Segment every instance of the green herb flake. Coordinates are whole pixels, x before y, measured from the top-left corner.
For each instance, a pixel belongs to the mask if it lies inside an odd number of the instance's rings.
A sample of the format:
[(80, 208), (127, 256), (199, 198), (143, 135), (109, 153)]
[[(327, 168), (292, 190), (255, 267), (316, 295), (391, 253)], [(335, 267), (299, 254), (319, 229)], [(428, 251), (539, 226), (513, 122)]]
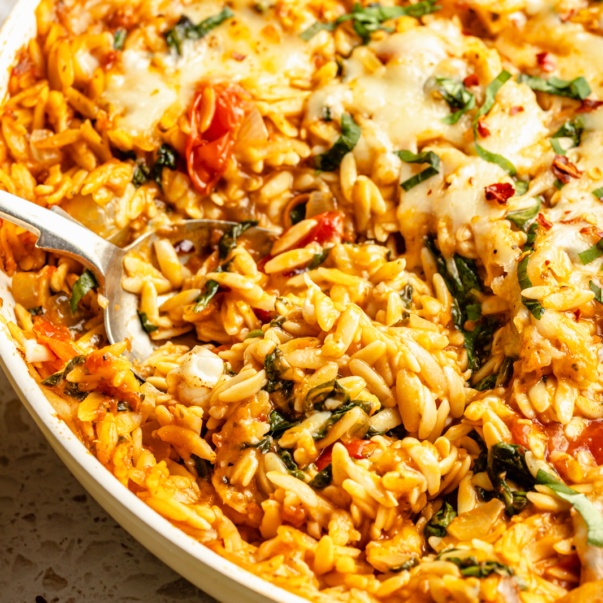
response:
[(524, 74), (520, 74), (516, 80), (520, 83), (524, 83), (534, 90), (560, 96), (571, 98), (577, 100), (584, 100), (591, 93), (591, 89), (585, 78), (581, 76), (569, 81), (554, 77), (547, 79), (535, 76), (531, 76)]
[(320, 252), (316, 253), (312, 259), (307, 266), (307, 270), (312, 270), (317, 268), (325, 262), (332, 248), (325, 248)]
[(342, 115), (341, 122), (341, 134), (329, 151), (315, 157), (314, 160), (316, 169), (329, 172), (338, 169), (344, 156), (354, 149), (360, 138), (361, 134), (361, 130), (352, 117), (347, 113)]
[(137, 189), (141, 186), (151, 178), (151, 171), (143, 161), (138, 161), (135, 166), (133, 172), (132, 182)]
[(302, 32), (300, 36), (303, 40), (308, 41), (321, 31), (334, 31), (336, 27), (351, 20), (354, 31), (361, 39), (363, 44), (367, 44), (370, 40), (371, 34), (379, 30), (393, 32), (392, 28), (383, 25), (383, 22), (403, 16), (418, 18), (434, 12), (440, 9), (435, 0), (423, 0), (405, 7), (397, 6), (382, 6), (378, 4), (371, 4), (365, 7), (358, 3), (353, 4), (352, 12), (341, 16), (334, 21), (325, 23), (317, 22)]
[(442, 538), (446, 536), (448, 527), (457, 514), (453, 507), (447, 502), (444, 503), (437, 513), (434, 514), (424, 527), (424, 534), (426, 538), (433, 536)]
[(264, 362), (264, 366), (268, 382), (264, 388), (264, 390), (270, 393), (278, 391), (282, 391), (286, 398), (289, 398), (295, 382), (283, 378), (282, 375), (286, 373), (290, 368), (278, 346), (272, 353), (266, 355)]
[(440, 158), (433, 151), (424, 152), (416, 154), (407, 150), (402, 150), (394, 152), (404, 163), (428, 163), (429, 167), (401, 183), (400, 186), (406, 191), (408, 191), (426, 180), (439, 173), (440, 167)]
[(496, 561), (488, 561), (478, 562), (474, 556), (463, 557), (449, 556), (447, 555), (442, 557), (443, 560), (453, 563), (459, 567), (461, 575), (468, 577), (485, 578), (494, 573), (504, 576), (514, 576), (514, 571), (508, 566)]
[(53, 374), (48, 377), (41, 382), (43, 385), (50, 386), (55, 386), (65, 379), (70, 372), (77, 366), (84, 363), (86, 359), (84, 356), (74, 356), (67, 364), (63, 370)]
[(475, 97), (464, 85), (461, 81), (443, 77), (436, 77), (435, 82), (436, 89), (454, 112), (441, 120), (445, 123), (452, 125), (456, 124), (464, 113), (474, 108), (476, 104)]
[(142, 326), (146, 333), (150, 333), (156, 331), (158, 328), (158, 326), (150, 322), (146, 313), (142, 312), (137, 312)]
[(597, 243), (586, 250), (578, 254), (579, 257), (583, 265), (585, 265), (590, 263), (603, 255), (603, 237)]
[(504, 217), (521, 230), (525, 232), (528, 224), (537, 216), (541, 208), (541, 199), (536, 197), (536, 203), (532, 206), (523, 209), (510, 212)]
[(75, 314), (78, 308), (80, 301), (84, 298), (87, 293), (96, 288), (98, 284), (94, 275), (90, 270), (86, 269), (73, 285), (72, 289), (72, 293), (70, 301), (70, 307), (73, 314)]
[(408, 560), (400, 565), (396, 567), (390, 568), (389, 572), (396, 572), (407, 571), (415, 567), (420, 564), (418, 556), (413, 556)]
[(592, 191), (592, 193), (599, 201), (603, 201), (603, 187), (600, 187)]
[(540, 469), (536, 476), (536, 484), (548, 486), (555, 494), (559, 498), (571, 504), (574, 508), (582, 517), (587, 525), (588, 543), (594, 546), (603, 547), (603, 517), (595, 505), (583, 494), (567, 486), (555, 476)]
[[(583, 132), (585, 127), (583, 119), (579, 116), (566, 122), (553, 134), (551, 142), (555, 141), (560, 138), (571, 138), (574, 147), (580, 146)], [(557, 154), (565, 155), (565, 151)], [(557, 152), (554, 144), (553, 147)]]
[(527, 193), (529, 189), (529, 181), (517, 180), (515, 182), (515, 196), (521, 196)]
[(196, 313), (200, 312), (206, 308), (211, 300), (216, 294), (218, 291), (220, 286), (218, 282), (213, 280), (208, 280), (205, 284), (201, 294), (197, 297), (193, 312)]
[[(533, 286), (528, 274), (528, 268), (529, 260), (534, 250), (534, 244), (538, 230), (538, 223), (532, 223), (527, 232), (528, 238), (524, 250), (524, 255), (518, 264), (517, 271), (518, 280), (521, 290), (527, 289)], [(541, 319), (545, 311), (539, 301), (530, 299), (523, 296), (521, 298), (523, 304), (537, 320)]]
[(213, 472), (213, 466), (210, 462), (205, 459), (203, 459), (197, 455), (191, 453), (191, 459), (193, 460), (199, 479), (206, 479), (210, 477)]
[(598, 303), (603, 304), (603, 289), (594, 282), (595, 281), (590, 280), (589, 283), (589, 287), (591, 291), (595, 294), (594, 298)]
[(328, 464), (324, 469), (317, 473), (314, 477), (309, 483), (311, 487), (317, 490), (322, 490), (332, 483), (332, 465)]
[(281, 459), (285, 465), (289, 473), (293, 476), (300, 480), (305, 481), (305, 474), (300, 470), (299, 470), (298, 466), (294, 460), (292, 455), (288, 450), (284, 450), (284, 449), (277, 452), (278, 455)]
[(249, 332), (245, 338), (246, 339), (258, 338), (263, 338), (264, 334), (264, 333), (262, 329), (257, 329)]
[(182, 47), (185, 40), (197, 40), (204, 37), (213, 29), (234, 16), (233, 11), (226, 6), (221, 12), (202, 21), (198, 24), (194, 24), (188, 17), (182, 16), (173, 28), (168, 31), (164, 34), (168, 47), (173, 50), (179, 55), (182, 55)]
[(157, 151), (155, 163), (152, 169), (149, 177), (156, 182), (161, 189), (161, 183), (163, 168), (169, 169), (173, 171), (176, 170), (178, 157), (176, 150), (170, 145), (164, 142)]
[(300, 222), (305, 219), (306, 215), (306, 203), (299, 203), (292, 208), (289, 213), (290, 220), (292, 225), (294, 225)]
[(44, 313), (44, 309), (42, 306), (39, 306), (28, 309), (28, 311), (32, 316), (36, 316), (43, 315)]
[(476, 140), (474, 144), (478, 156), (487, 162), (496, 164), (504, 170), (511, 176), (516, 176), (517, 171), (513, 163), (503, 156), (499, 154), (489, 151), (480, 145)]
[(124, 47), (127, 36), (127, 32), (124, 28), (119, 28), (114, 32), (114, 36), (113, 45), (114, 50), (123, 51)]
[(218, 245), (219, 258), (223, 260), (227, 257), (231, 250), (235, 248), (237, 244), (237, 239), (247, 230), (253, 227), (257, 226), (258, 222), (254, 220), (250, 221), (244, 221), (236, 224), (220, 238)]

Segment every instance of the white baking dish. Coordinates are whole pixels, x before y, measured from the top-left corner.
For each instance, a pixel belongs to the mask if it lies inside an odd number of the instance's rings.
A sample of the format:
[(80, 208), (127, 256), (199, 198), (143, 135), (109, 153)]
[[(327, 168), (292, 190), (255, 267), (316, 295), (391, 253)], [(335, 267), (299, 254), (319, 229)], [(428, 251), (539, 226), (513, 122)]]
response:
[[(72, 473), (89, 493), (118, 523), (151, 552), (177, 572), (204, 591), (221, 601), (243, 603), (275, 601), (282, 603), (303, 603), (303, 599), (289, 593), (253, 575), (221, 557), (176, 528), (141, 501), (106, 470), (74, 435), (35, 382), (6, 328), (0, 322), (0, 363), (18, 395), (51, 446)], [(35, 35), (34, 10), (40, 0), (19, 0), (0, 32), (0, 97), (4, 97), (11, 67), (20, 48)], [(0, 272), (0, 297), (5, 301), (0, 311), (9, 321), (14, 319), (13, 307), (14, 301), (9, 290), (9, 279)]]

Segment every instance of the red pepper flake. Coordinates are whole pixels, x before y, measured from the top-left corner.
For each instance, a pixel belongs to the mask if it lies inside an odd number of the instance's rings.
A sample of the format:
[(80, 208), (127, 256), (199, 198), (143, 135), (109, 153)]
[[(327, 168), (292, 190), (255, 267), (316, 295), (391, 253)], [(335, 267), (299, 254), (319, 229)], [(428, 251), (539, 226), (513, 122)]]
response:
[(548, 230), (552, 229), (553, 224), (547, 220), (543, 214), (539, 213), (536, 219), (536, 222), (545, 229)]
[(495, 201), (502, 205), (506, 204), (508, 199), (512, 197), (515, 193), (515, 188), (509, 183), (497, 183), (485, 187), (485, 196), (487, 201)]
[(587, 99), (583, 99), (579, 108), (577, 111), (579, 113), (586, 113), (591, 112), (596, 110), (603, 105), (603, 100)]
[(233, 53), (231, 55), (233, 59), (240, 62), (241, 61), (245, 60), (247, 55), (236, 52), (231, 52)]
[(579, 322), (581, 314), (581, 310), (579, 308), (573, 311), (573, 313), (575, 318), (575, 322)]
[(490, 132), (486, 125), (481, 121), (478, 120), (477, 129), (479, 134), (481, 138), (486, 138), (490, 136)]
[(552, 166), (552, 170), (554, 174), (562, 183), (566, 184), (570, 182), (571, 178), (579, 178), (583, 172), (578, 169), (573, 163), (572, 164), (566, 156), (556, 155)]
[(464, 78), (463, 83), (464, 86), (469, 87), (477, 86), (479, 84), (479, 80), (476, 74), (474, 73), (473, 73)]
[(555, 62), (551, 57), (550, 53), (546, 52), (541, 52), (536, 55), (537, 62), (541, 69), (546, 72), (551, 72), (555, 70), (556, 66)]
[(524, 112), (524, 110), (525, 110), (523, 106), (512, 106), (510, 110), (510, 114), (511, 116)]

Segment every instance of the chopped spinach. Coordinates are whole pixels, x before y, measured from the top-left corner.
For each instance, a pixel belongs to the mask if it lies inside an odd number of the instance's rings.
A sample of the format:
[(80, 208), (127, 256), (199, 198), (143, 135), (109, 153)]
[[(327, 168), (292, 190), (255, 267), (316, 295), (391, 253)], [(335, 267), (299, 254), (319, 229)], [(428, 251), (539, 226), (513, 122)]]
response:
[(390, 568), (389, 572), (396, 572), (407, 571), (420, 564), (419, 556), (414, 556), (399, 566), (392, 568)]
[(211, 300), (216, 294), (220, 286), (218, 282), (213, 280), (208, 280), (205, 284), (203, 289), (200, 294), (197, 298), (196, 303), (192, 311), (196, 313), (200, 312), (206, 308)]
[[(527, 271), (530, 258), (534, 250), (534, 245), (539, 227), (537, 223), (532, 223), (527, 232), (528, 237), (524, 249), (524, 255), (518, 264), (517, 271), (518, 280), (521, 290), (532, 287), (532, 283)], [(533, 300), (522, 296), (521, 298), (524, 305), (538, 321), (545, 312), (544, 307), (537, 300)]]
[(506, 387), (510, 382), (513, 372), (513, 364), (515, 359), (511, 357), (505, 357), (498, 372), (490, 375), (481, 380), (475, 387), (476, 390), (483, 391), (500, 387)]
[(433, 536), (443, 538), (447, 533), (447, 528), (450, 524), (457, 514), (453, 507), (447, 502), (444, 503), (437, 513), (434, 514), (424, 527), (424, 534), (426, 538)]
[[(579, 146), (581, 142), (581, 138), (585, 128), (583, 119), (579, 116), (566, 122), (554, 133), (552, 137), (553, 139), (564, 138), (571, 138), (574, 147)], [(561, 153), (554, 147), (556, 153), (558, 154), (565, 155), (565, 150), (561, 149)]]
[(317, 473), (314, 477), (309, 483), (311, 487), (317, 490), (321, 490), (325, 488), (332, 483), (332, 465), (328, 464), (324, 469)]
[(300, 480), (305, 481), (305, 474), (301, 471), (288, 450), (284, 449), (277, 451), (277, 453), (285, 465), (289, 473), (293, 476)]
[(62, 382), (73, 369), (77, 366), (84, 363), (86, 359), (84, 356), (76, 356), (70, 360), (62, 371), (57, 372), (44, 379), (41, 383), (47, 386), (55, 386)]
[(247, 230), (253, 227), (257, 226), (258, 222), (254, 220), (249, 221), (243, 221), (234, 225), (226, 232), (222, 236), (219, 241), (218, 246), (219, 258), (223, 260), (227, 257), (231, 250), (235, 248), (237, 244), (237, 238), (243, 234)]
[(28, 311), (32, 316), (36, 316), (43, 315), (45, 311), (44, 310), (43, 306), (36, 306), (38, 307), (29, 308)]
[(197, 455), (191, 453), (191, 458), (194, 462), (197, 473), (199, 478), (204, 479), (209, 478), (213, 472), (213, 466), (210, 462), (205, 459), (203, 459)]
[(129, 404), (125, 401), (118, 401), (117, 406), (117, 411), (120, 412), (127, 412), (131, 410)]
[(326, 152), (315, 157), (314, 161), (316, 169), (323, 171), (335, 171), (340, 165), (343, 158), (347, 153), (352, 151), (360, 139), (361, 134), (361, 130), (352, 117), (348, 114), (343, 114), (341, 120), (341, 134), (332, 147)]
[(94, 275), (90, 270), (86, 269), (73, 285), (70, 303), (71, 312), (75, 314), (78, 308), (80, 302), (88, 292), (99, 286)]
[(158, 326), (150, 322), (146, 313), (142, 312), (138, 312), (139, 319), (144, 330), (148, 333), (155, 332), (158, 328)]
[(272, 393), (280, 390), (286, 398), (289, 398), (294, 386), (293, 381), (282, 378), (282, 374), (290, 368), (286, 362), (280, 349), (276, 348), (273, 352), (265, 356), (264, 365), (268, 382), (264, 388), (267, 392)]
[(406, 284), (400, 292), (400, 297), (404, 306), (407, 310), (411, 309), (412, 303), (412, 298), (414, 290), (413, 286), (410, 284)]
[(292, 226), (300, 222), (305, 219), (306, 215), (306, 203), (299, 203), (290, 210), (289, 215)]
[(325, 248), (320, 252), (316, 253), (310, 262), (307, 266), (307, 270), (312, 270), (317, 268), (325, 262), (331, 250), (330, 246), (329, 248)]
[(165, 33), (165, 37), (168, 47), (175, 51), (178, 55), (182, 55), (182, 46), (185, 40), (197, 40), (203, 38), (213, 29), (235, 15), (230, 8), (226, 7), (216, 15), (211, 16), (195, 25), (187, 16), (182, 16), (173, 28)]
[(120, 51), (123, 50), (125, 43), (127, 35), (127, 31), (122, 28), (118, 28), (114, 33), (113, 48)]
[(502, 576), (513, 576), (514, 572), (512, 568), (496, 561), (488, 561), (478, 562), (474, 556), (470, 556), (461, 558), (454, 556), (443, 556), (443, 560), (453, 563), (458, 566), (462, 575), (468, 577), (485, 578), (489, 576), (494, 572)]
[[(337, 380), (333, 380), (319, 385), (309, 390), (305, 399), (305, 408), (309, 409), (324, 410), (331, 410), (344, 406), (350, 402), (350, 397), (346, 390), (341, 386)], [(339, 402), (334, 408), (325, 408), (325, 402), (328, 400)]]
[(138, 161), (135, 166), (133, 171), (132, 182), (137, 189), (150, 179), (151, 175), (151, 172), (144, 161)]

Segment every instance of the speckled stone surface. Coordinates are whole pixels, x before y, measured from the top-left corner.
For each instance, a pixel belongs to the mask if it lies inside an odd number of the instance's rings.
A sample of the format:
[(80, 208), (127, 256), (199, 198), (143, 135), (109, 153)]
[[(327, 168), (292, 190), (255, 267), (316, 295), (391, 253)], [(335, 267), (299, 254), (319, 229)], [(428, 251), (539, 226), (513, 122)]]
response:
[[(214, 600), (180, 577), (137, 543), (96, 504), (65, 467), (47, 443), (23, 407), (0, 369), (0, 603), (102, 603), (106, 601), (158, 603), (210, 603)], [(13, 4), (13, 0), (0, 0), (0, 24)]]

